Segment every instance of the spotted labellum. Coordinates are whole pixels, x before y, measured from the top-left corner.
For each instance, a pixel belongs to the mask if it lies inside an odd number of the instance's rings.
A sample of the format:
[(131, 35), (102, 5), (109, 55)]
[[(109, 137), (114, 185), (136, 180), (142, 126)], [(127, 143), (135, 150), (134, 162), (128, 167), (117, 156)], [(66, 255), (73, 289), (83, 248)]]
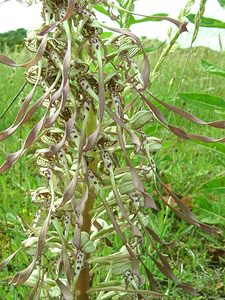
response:
[[(29, 299), (118, 299), (159, 299), (163, 296), (159, 283), (155, 281), (149, 261), (162, 273), (189, 294), (196, 295), (196, 291), (189, 285), (178, 280), (168, 262), (166, 256), (161, 253), (161, 245), (167, 246), (172, 244), (161, 240), (155, 231), (149, 225), (148, 210), (158, 211), (160, 205), (152, 195), (154, 187), (160, 198), (179, 217), (209, 233), (216, 233), (217, 229), (199, 222), (193, 213), (165, 186), (176, 203), (176, 207), (172, 206), (164, 200), (157, 185), (164, 185), (158, 174), (154, 160), (154, 153), (160, 150), (162, 142), (159, 138), (146, 135), (146, 127), (153, 122), (159, 122), (180, 138), (199, 140), (209, 142), (224, 142), (225, 138), (216, 139), (186, 132), (182, 129), (171, 124), (157, 107), (155, 101), (169, 110), (194, 123), (220, 128), (225, 128), (225, 121), (216, 121), (208, 123), (160, 99), (151, 93), (149, 60), (140, 39), (127, 28), (123, 28), (130, 16), (142, 16), (133, 12), (127, 1), (112, 2), (107, 0), (90, 1), (82, 0), (42, 0), (42, 26), (36, 30), (28, 32), (25, 41), (25, 46), (34, 56), (28, 63), (18, 64), (4, 55), (0, 55), (0, 62), (9, 66), (26, 68), (25, 77), (30, 87), (30, 91), (21, 105), (13, 123), (0, 133), (0, 142), (14, 134), (19, 127), (30, 121), (35, 113), (42, 108), (39, 120), (33, 127), (19, 150), (8, 155), (5, 162), (0, 168), (1, 173), (7, 171), (34, 142), (38, 146), (34, 156), (37, 170), (43, 178), (43, 185), (29, 192), (33, 203), (37, 208), (33, 221), (27, 229), (27, 238), (22, 242), (21, 247), (0, 264), (0, 269), (6, 267), (20, 251), (24, 251), (31, 258), (31, 263), (23, 270), (6, 279), (10, 285), (19, 285), (23, 284), (31, 288)], [(165, 20), (177, 27), (180, 34), (186, 30), (186, 23), (163, 16), (152, 16), (152, 19)], [(96, 17), (99, 8), (108, 13), (109, 17), (122, 27), (111, 27)], [(37, 88), (43, 92), (38, 99), (34, 100), (34, 95)], [(30, 5), (35, 1), (20, 1)]]

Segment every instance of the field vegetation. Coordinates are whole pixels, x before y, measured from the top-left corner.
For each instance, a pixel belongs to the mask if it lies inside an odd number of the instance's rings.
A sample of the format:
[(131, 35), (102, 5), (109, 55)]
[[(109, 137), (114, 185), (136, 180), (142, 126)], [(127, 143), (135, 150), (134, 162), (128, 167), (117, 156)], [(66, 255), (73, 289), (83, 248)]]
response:
[[(216, 226), (223, 232), (225, 225), (225, 205), (224, 201), (225, 189), (225, 143), (207, 143), (180, 139), (158, 123), (153, 122), (145, 125), (145, 130), (148, 135), (162, 139), (162, 148), (153, 155), (157, 168), (157, 172), (167, 188), (173, 191), (178, 198), (195, 213), (202, 222)], [(143, 43), (148, 52), (152, 72), (154, 76), (150, 88), (152, 94), (168, 103), (182, 108), (207, 122), (225, 118), (224, 84), (225, 80), (225, 52), (216, 52), (204, 47), (181, 49), (175, 45), (167, 55), (165, 60), (158, 71), (157, 65), (161, 56), (167, 45), (155, 40), (144, 39)], [(160, 251), (169, 256), (174, 273), (181, 281), (189, 283), (197, 289), (199, 295), (195, 297), (187, 295), (175, 284), (155, 269), (152, 262), (148, 262), (148, 267), (154, 275), (168, 299), (225, 299), (225, 260), (224, 237), (222, 233), (217, 235), (209, 235), (177, 218), (171, 210), (161, 202), (156, 191), (153, 195), (160, 207), (157, 212), (149, 210), (148, 221), (151, 227), (162, 240), (175, 242), (169, 247), (160, 246)], [(26, 230), (33, 218), (35, 209), (31, 201), (30, 191), (43, 184), (43, 178), (39, 176), (35, 160), (36, 143), (26, 152), (15, 165), (0, 177), (0, 262), (21, 246), (21, 242), (26, 238)], [(0, 114), (0, 132), (8, 127), (14, 119), (18, 110), (31, 88), (29, 84), (25, 84), (24, 70), (11, 68), (0, 64), (0, 99), (1, 103)], [(4, 279), (27, 266), (30, 262), (29, 257), (21, 251), (12, 262), (1, 273), (0, 299), (28, 299), (30, 290), (27, 286), (19, 286), (15, 287), (7, 285)], [(33, 117), (27, 126), (20, 127), (16, 134), (0, 144), (0, 164), (4, 163), (6, 155), (21, 148), (24, 139), (32, 128), (37, 122), (42, 113), (41, 108)], [(187, 132), (191, 132), (218, 138), (224, 135), (222, 131), (211, 127), (200, 126), (185, 120), (167, 110), (155, 101), (154, 103), (174, 125), (184, 128)], [(25, 49), (21, 50), (11, 47), (4, 47), (5, 54), (19, 62), (27, 61), (30, 54)], [(164, 201), (169, 203), (172, 207), (177, 207), (174, 199), (168, 194), (167, 189), (161, 186), (160, 190)], [(112, 241), (119, 250), (120, 241), (118, 236)], [(107, 247), (101, 247), (101, 255), (109, 255)], [(41, 89), (36, 89), (35, 100), (41, 93)]]
[[(225, 222), (224, 186), (225, 180), (225, 146), (221, 144), (208, 144), (200, 142), (180, 140), (161, 126), (148, 126), (149, 135), (163, 138), (163, 147), (155, 156), (156, 163), (163, 180), (198, 216), (204, 222), (215, 225), (224, 230)], [(212, 237), (176, 218), (170, 210), (163, 207), (160, 213), (150, 215), (153, 228), (157, 231), (161, 238), (177, 242), (177, 246), (167, 253), (172, 256), (173, 267), (182, 280), (189, 282), (199, 290), (200, 296), (195, 299), (224, 299), (224, 266), (225, 260), (224, 239), (220, 236)], [(189, 50), (176, 48), (169, 55), (162, 68), (163, 75), (159, 75), (152, 86), (153, 93), (162, 99), (188, 109), (191, 113), (207, 120), (219, 119), (225, 117), (225, 107), (215, 105), (207, 106), (196, 100), (179, 97), (179, 93), (202, 93), (216, 96), (224, 100), (224, 84), (225, 78), (210, 74), (202, 67), (201, 60), (206, 60), (225, 69), (225, 53), (221, 53), (202, 47), (192, 49), (188, 59), (189, 63), (183, 75), (184, 62), (187, 58)], [(35, 150), (35, 145), (6, 174), (2, 174), (0, 179), (1, 183), (0, 231), (1, 245), (0, 254), (1, 260), (18, 248), (24, 237), (23, 225), (30, 222), (33, 214), (33, 209), (30, 195), (26, 192), (36, 187), (42, 180), (37, 174), (32, 155)], [(13, 69), (0, 65), (0, 71), (1, 77), (0, 88), (1, 110), (1, 114), (25, 82), (23, 70), (19, 69)], [(27, 128), (21, 128), (16, 137), (7, 140), (0, 148), (1, 163), (6, 153), (16, 151), (21, 145), (23, 139), (38, 119), (38, 113)], [(4, 129), (11, 123), (20, 104), (29, 89), (27, 85), (8, 111), (5, 118), (1, 119), (0, 130)], [(21, 299), (26, 295), (26, 287), (9, 287), (0, 288), (0, 299), (14, 300)], [(201, 128), (177, 117), (171, 116), (175, 124), (185, 127), (190, 133), (197, 130), (206, 135), (218, 135), (217, 129)], [(185, 296), (173, 285), (158, 274), (172, 299), (192, 299), (192, 296)], [(17, 61), (24, 61), (27, 54), (24, 50), (20, 52), (7, 53)], [(153, 68), (162, 50), (158, 49), (149, 54), (152, 68)], [(25, 266), (27, 262), (25, 256), (20, 255), (15, 262), (15, 266)], [(156, 48), (160, 41), (146, 41), (146, 45)], [(13, 265), (7, 268), (9, 272), (15, 271)], [(169, 200), (169, 196), (164, 192), (165, 199)], [(5, 277), (7, 270), (0, 276)]]

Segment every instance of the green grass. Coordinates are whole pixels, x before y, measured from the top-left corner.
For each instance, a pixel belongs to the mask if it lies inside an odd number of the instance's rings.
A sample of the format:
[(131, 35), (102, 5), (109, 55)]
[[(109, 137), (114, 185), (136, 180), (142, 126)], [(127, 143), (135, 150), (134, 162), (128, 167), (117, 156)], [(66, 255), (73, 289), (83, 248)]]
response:
[[(224, 175), (225, 159), (224, 161), (225, 150), (224, 145), (215, 146), (211, 143), (197, 143), (189, 141), (181, 140), (165, 129), (154, 127), (148, 131), (153, 134), (164, 138), (163, 147), (156, 155), (156, 164), (160, 173), (165, 182), (184, 200), (188, 198), (194, 211), (202, 221), (224, 228), (225, 222), (224, 189), (219, 192), (221, 184), (212, 189), (201, 188), (204, 183)], [(201, 58), (225, 68), (225, 53), (219, 53), (203, 47), (191, 49), (188, 55), (188, 50), (177, 49), (168, 56), (157, 79), (152, 83), (152, 93), (158, 97), (184, 109), (206, 121), (210, 121), (224, 118), (224, 113), (203, 107), (199, 107), (183, 102), (176, 94), (180, 92), (193, 92), (204, 93), (219, 96), (224, 99), (224, 89), (225, 79), (208, 73), (201, 66)], [(224, 255), (223, 238), (209, 237), (198, 230), (188, 226), (184, 222), (174, 218), (164, 236), (169, 240), (176, 240), (181, 242), (176, 250), (172, 252), (174, 266), (177, 271), (177, 277), (193, 284), (202, 296), (195, 299), (224, 299)], [(224, 136), (224, 131), (207, 127), (199, 126), (184, 120), (160, 107), (165, 114), (170, 119), (170, 123), (185, 129), (186, 131), (216, 137)], [(170, 291), (171, 299), (192, 299), (193, 297), (184, 296), (179, 290), (170, 284)], [(152, 56), (152, 66), (156, 62), (159, 54), (154, 52)], [(174, 84), (170, 87), (171, 77), (175, 77)], [(188, 58), (188, 62), (185, 69), (185, 63)], [(212, 252), (218, 254), (213, 257)]]
[[(28, 193), (30, 189), (33, 189), (40, 185), (41, 180), (37, 173), (32, 172), (34, 163), (28, 160), (32, 150), (26, 154), (10, 169), (7, 172), (0, 175), (0, 240), (1, 238), (0, 257), (1, 261), (13, 252), (19, 248), (20, 244), (26, 236), (18, 216), (23, 216), (26, 220), (31, 221), (35, 210), (32, 206), (30, 197)], [(0, 115), (4, 109), (10, 102), (14, 96), (19, 91), (25, 80), (24, 75), (24, 69), (13, 69), (0, 64), (0, 96), (1, 106)], [(7, 155), (20, 149), (24, 139), (32, 127), (35, 120), (37, 121), (37, 115), (33, 121), (17, 130), (16, 134), (1, 142), (0, 149), (0, 164), (4, 162)], [(0, 120), (0, 130), (2, 131), (11, 125), (17, 113), (19, 106), (27, 94), (30, 90), (30, 86), (27, 85), (24, 90), (10, 109), (6, 114), (4, 118)], [(19, 287), (15, 288), (4, 285), (4, 288), (0, 288), (0, 299), (24, 299), (28, 298), (28, 293), (26, 287)], [(14, 260), (12, 265), (4, 269), (1, 278), (11, 275), (22, 268), (26, 267), (28, 263), (27, 257), (21, 252)], [(25, 62), (27, 59), (27, 53), (19, 53), (15, 52), (10, 55), (16, 62)]]
[[(163, 147), (155, 156), (157, 168), (163, 179), (182, 199), (189, 198), (191, 206), (200, 219), (208, 223), (216, 225), (223, 229), (225, 224), (224, 191), (218, 183), (214, 183), (214, 188), (204, 190), (204, 183), (223, 175), (225, 163), (224, 157), (225, 152), (222, 144), (221, 148), (213, 149), (206, 144), (202, 145), (189, 141), (183, 141), (159, 126), (148, 127), (149, 134), (164, 138)], [(169, 254), (178, 279), (191, 283), (200, 292), (200, 296), (194, 299), (224, 299), (224, 266), (223, 237), (212, 237), (205, 234), (173, 216), (171, 212), (167, 210), (168, 216), (165, 220), (165, 209), (156, 214), (151, 214), (152, 224), (161, 237), (167, 240), (173, 240), (179, 244), (174, 248), (164, 249), (165, 253)], [(224, 111), (216, 112), (212, 109), (194, 106), (176, 97), (178, 92), (196, 92), (207, 93), (224, 98), (224, 89), (225, 79), (207, 73), (201, 66), (201, 59), (217, 64), (221, 67), (225, 67), (225, 53), (219, 53), (202, 47), (192, 49), (189, 55), (187, 66), (184, 71), (185, 62), (188, 56), (188, 50), (175, 49), (168, 57), (161, 69), (160, 74), (152, 84), (151, 90), (154, 95), (178, 106), (183, 107), (192, 113), (206, 121), (224, 118)], [(34, 151), (33, 147), (6, 173), (0, 176), (0, 237), (2, 241), (0, 251), (0, 261), (19, 247), (20, 243), (25, 236), (18, 215), (22, 215), (26, 220), (30, 220), (34, 209), (27, 191), (40, 185), (41, 179), (35, 174), (33, 163), (30, 159), (30, 154)], [(19, 69), (14, 70), (0, 64), (0, 89), (1, 113), (17, 92), (24, 81), (23, 70)], [(172, 123), (183, 128), (189, 132), (220, 137), (223, 136), (221, 130), (196, 125), (175, 116), (159, 106)], [(3, 162), (6, 154), (19, 149), (22, 140), (26, 135), (34, 122), (38, 120), (38, 114), (28, 126), (24, 126), (15, 135), (0, 145), (0, 161)], [(194, 298), (185, 295), (172, 283), (155, 271), (156, 276), (168, 294), (170, 299), (190, 299)], [(0, 299), (25, 299), (28, 291), (22, 287), (13, 288), (4, 286), (0, 291)], [(27, 86), (3, 120), (0, 120), (0, 131), (10, 125), (23, 98), (31, 88)], [(3, 273), (3, 278), (27, 265), (27, 258), (21, 253)], [(162, 49), (150, 53), (151, 64), (153, 68)], [(13, 55), (16, 61), (25, 61), (25, 54), (14, 53)], [(169, 85), (173, 76), (175, 78), (173, 86)]]
[[(157, 133), (164, 137), (164, 148), (157, 154), (156, 159), (158, 168), (162, 171), (164, 178), (173, 188), (176, 192), (183, 196), (190, 196), (193, 198), (204, 197), (206, 201), (211, 201), (212, 213), (215, 205), (222, 207), (218, 213), (225, 217), (223, 198), (224, 192), (219, 194), (217, 189), (204, 191), (198, 188), (204, 183), (211, 180), (216, 177), (224, 175), (225, 161), (224, 163), (225, 148), (223, 144), (218, 145), (210, 143), (198, 143), (182, 140), (176, 137), (167, 130), (157, 128)], [(224, 99), (224, 87), (225, 79), (208, 73), (201, 67), (201, 58), (221, 66), (225, 67), (224, 59), (225, 53), (218, 53), (206, 48), (201, 47), (192, 49), (189, 56), (187, 65), (184, 71), (185, 60), (188, 58), (188, 50), (177, 49), (167, 57), (167, 61), (163, 66), (161, 70), (161, 76), (152, 84), (152, 92), (159, 97), (184, 109), (206, 121), (212, 121), (224, 118), (225, 111), (216, 111), (205, 106), (197, 107), (183, 101), (175, 96), (180, 92), (198, 92), (218, 96)], [(224, 134), (224, 130), (217, 129), (210, 127), (196, 125), (179, 117), (174, 114), (170, 114), (162, 109), (170, 119), (170, 123), (174, 124), (179, 127), (183, 128), (188, 132), (196, 133), (221, 138)], [(173, 86), (169, 94), (167, 94), (172, 76), (176, 78)], [(171, 66), (171, 62), (176, 62), (176, 70)], [(198, 205), (200, 201), (195, 201), (193, 205)], [(195, 213), (200, 213), (197, 209)], [(223, 218), (222, 224), (225, 225)]]

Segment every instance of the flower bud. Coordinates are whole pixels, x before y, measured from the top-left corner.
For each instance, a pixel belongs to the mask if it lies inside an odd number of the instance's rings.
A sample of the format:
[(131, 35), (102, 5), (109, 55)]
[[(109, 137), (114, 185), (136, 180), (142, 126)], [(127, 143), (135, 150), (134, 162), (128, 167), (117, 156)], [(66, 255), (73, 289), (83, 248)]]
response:
[(142, 110), (138, 112), (131, 118), (131, 120), (130, 121), (132, 129), (138, 129), (142, 127), (153, 119), (153, 115), (151, 111), (147, 110)]
[(128, 194), (134, 190), (134, 187), (132, 178), (131, 174), (127, 173), (125, 173), (120, 180), (118, 186), (119, 190), (121, 194)]
[(34, 287), (38, 280), (38, 270), (34, 270), (30, 276), (25, 282), (24, 284), (29, 287), (31, 288)]
[(81, 246), (80, 244), (82, 251), (82, 252), (87, 253), (92, 253), (96, 251), (96, 249), (93, 243), (90, 239), (89, 234), (87, 232), (83, 231), (82, 233), (81, 231)]
[(36, 253), (37, 245), (38, 237), (29, 237), (28, 239), (24, 240), (21, 244), (24, 249), (28, 255), (34, 255)]
[(148, 137), (146, 141), (146, 145), (149, 153), (153, 153), (161, 149), (162, 145), (161, 142), (162, 144), (162, 140), (158, 138), (154, 137)]
[(131, 261), (127, 259), (124, 260), (122, 259), (119, 261), (113, 262), (112, 269), (112, 273), (115, 275), (121, 275), (125, 273), (126, 271), (130, 270), (132, 266), (131, 265)]
[(36, 237), (30, 237), (22, 242), (22, 246), (25, 248), (28, 248), (37, 243), (38, 238)]

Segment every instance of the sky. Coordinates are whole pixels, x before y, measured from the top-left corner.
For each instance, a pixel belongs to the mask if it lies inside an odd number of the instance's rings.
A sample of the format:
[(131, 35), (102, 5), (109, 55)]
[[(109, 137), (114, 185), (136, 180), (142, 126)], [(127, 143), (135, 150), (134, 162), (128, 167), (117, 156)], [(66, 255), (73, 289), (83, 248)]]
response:
[[(40, 13), (41, 4), (35, 4), (29, 7), (24, 6), (15, 0), (10, 0), (0, 5), (0, 32), (5, 32), (9, 30), (14, 30), (18, 28), (22, 28), (31, 29), (38, 28), (41, 22)], [(136, 6), (136, 12), (148, 15), (161, 12), (167, 13), (171, 16), (176, 18), (181, 10), (186, 4), (187, 0), (138, 0)], [(167, 33), (171, 27), (170, 23), (164, 21), (162, 22), (151, 22), (139, 24), (132, 26), (132, 31), (138, 35), (145, 36), (152, 38), (157, 38), (162, 41), (166, 40), (168, 37)], [(225, 50), (225, 29), (217, 29), (201, 28), (200, 33), (196, 42), (195, 45), (202, 45), (210, 47), (216, 50), (219, 50), (219, 36), (221, 36), (221, 40), (224, 41), (223, 45)], [(217, 0), (207, 0), (206, 9), (204, 16), (219, 19), (225, 22), (225, 11), (219, 5)], [(181, 35), (178, 41), (181, 47), (189, 47), (190, 45), (193, 29), (192, 24), (189, 24), (187, 34), (186, 32)], [(191, 12), (196, 14), (200, 0), (197, 0)], [(105, 21), (109, 22), (106, 18)], [(175, 30), (174, 25), (172, 26)]]

